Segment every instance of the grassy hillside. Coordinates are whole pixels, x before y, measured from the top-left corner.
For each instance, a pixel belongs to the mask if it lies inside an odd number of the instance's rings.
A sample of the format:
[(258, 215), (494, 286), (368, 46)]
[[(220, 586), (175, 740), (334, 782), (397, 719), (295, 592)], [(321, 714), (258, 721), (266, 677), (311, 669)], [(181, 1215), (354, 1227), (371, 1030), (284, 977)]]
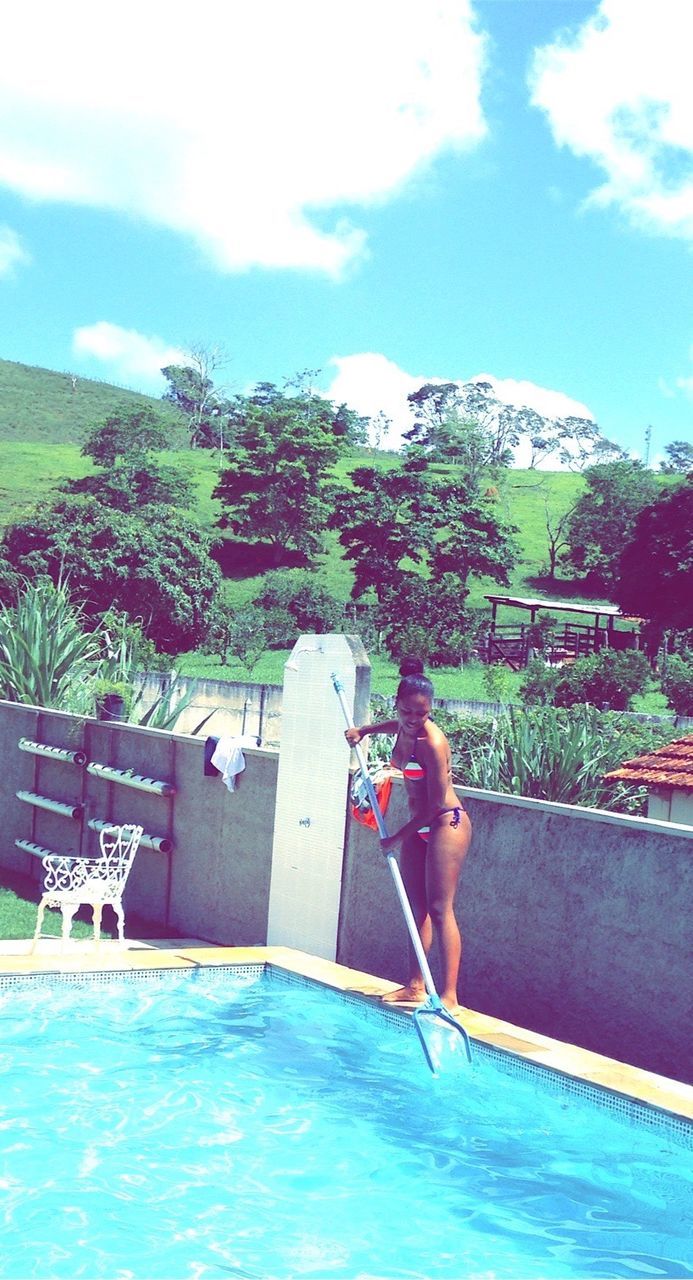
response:
[(70, 373), (60, 373), (0, 359), (0, 441), (39, 442), (43, 444), (78, 444), (89, 427), (105, 418), (118, 404), (126, 402), (134, 407), (149, 405), (158, 411), (180, 431), (178, 420), (162, 401), (106, 383), (78, 377), (74, 383)]
[[(175, 422), (161, 401), (103, 383), (77, 378), (75, 386), (70, 375), (0, 360), (0, 527), (25, 517), (37, 505), (49, 501), (60, 480), (81, 477), (93, 470), (91, 462), (80, 455), (80, 442), (88, 428), (104, 419), (119, 403), (149, 404)], [(508, 590), (489, 580), (473, 582), (470, 603), (483, 607), (485, 594), (512, 591), (518, 594), (584, 599), (580, 582), (565, 579), (551, 582), (542, 577), (547, 563), (546, 504), (554, 521), (575, 502), (585, 485), (582, 476), (572, 473), (508, 470), (498, 489), (497, 503), (504, 516), (518, 526), (522, 558), (511, 572)], [(195, 486), (195, 512), (204, 526), (218, 535), (219, 504), (210, 497), (218, 475), (219, 458), (215, 451), (179, 448), (163, 455), (162, 460), (183, 465)], [(223, 538), (220, 559), (225, 575), (225, 592), (230, 608), (242, 604), (259, 593), (264, 575), (263, 568), (246, 550), (240, 551)], [(344, 561), (336, 532), (327, 535), (327, 548), (315, 566), (336, 598), (347, 599), (352, 585), (351, 567)], [(363, 453), (359, 457), (342, 459), (337, 468), (338, 478), (347, 483), (350, 470), (359, 465), (372, 465), (384, 471), (396, 463), (396, 455)], [(175, 429), (180, 446), (182, 433), (179, 423)]]

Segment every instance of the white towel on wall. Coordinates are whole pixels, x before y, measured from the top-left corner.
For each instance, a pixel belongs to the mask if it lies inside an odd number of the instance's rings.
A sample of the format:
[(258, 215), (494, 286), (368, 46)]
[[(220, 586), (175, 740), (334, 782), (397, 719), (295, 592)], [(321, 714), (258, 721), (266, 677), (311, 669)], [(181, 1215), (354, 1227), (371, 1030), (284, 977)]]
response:
[(219, 739), (211, 759), (211, 764), (221, 772), (223, 782), (231, 793), (235, 790), (237, 776), (245, 769), (245, 759), (242, 748), (246, 746), (256, 746), (259, 740), (255, 737), (248, 735), (235, 737), (227, 736)]

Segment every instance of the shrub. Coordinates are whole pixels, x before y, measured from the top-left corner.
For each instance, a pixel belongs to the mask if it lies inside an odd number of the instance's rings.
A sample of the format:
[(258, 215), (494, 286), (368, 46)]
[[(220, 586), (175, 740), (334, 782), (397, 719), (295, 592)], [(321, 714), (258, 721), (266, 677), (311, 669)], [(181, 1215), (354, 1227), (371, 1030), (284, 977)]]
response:
[(633, 696), (644, 691), (650, 678), (650, 667), (644, 654), (637, 651), (618, 652), (606, 648), (600, 653), (579, 660), (567, 667), (549, 669), (539, 659), (530, 663), (520, 689), (524, 702), (529, 705), (541, 703), (561, 707), (570, 707), (584, 702), (606, 710), (628, 710)]
[(644, 813), (647, 793), (645, 788), (603, 782), (604, 774), (616, 768), (626, 760), (653, 750), (676, 737), (672, 726), (654, 726), (633, 721), (617, 712), (601, 713), (595, 707), (582, 705), (569, 708), (535, 707), (518, 714), (512, 707), (507, 714), (491, 722), (487, 740), (468, 758), (466, 784), (517, 795), (590, 807), (608, 808), (619, 812)]
[(14, 701), (78, 712), (89, 712), (91, 708), (90, 680), (97, 670), (99, 647), (97, 639), (84, 629), (81, 610), (72, 604), (64, 584), (55, 585), (50, 579), (40, 578), (35, 583), (25, 583), (15, 607), (0, 606), (0, 696)]
[(562, 674), (560, 668), (550, 667), (540, 658), (535, 658), (527, 666), (519, 688), (519, 694), (523, 702), (527, 705), (554, 705), (558, 685)]
[(693, 650), (685, 653), (669, 655), (666, 660), (666, 666), (661, 677), (661, 687), (676, 715), (693, 716)]
[(271, 647), (282, 648), (293, 645), (297, 635), (302, 633), (317, 634), (342, 630), (344, 622), (344, 606), (318, 577), (309, 570), (276, 570), (267, 576), (262, 592), (253, 601), (253, 605), (267, 613), (268, 636)]
[(650, 678), (650, 668), (646, 656), (638, 651), (617, 652), (606, 648), (601, 653), (579, 660), (566, 670), (558, 684), (555, 699), (555, 705), (567, 707), (583, 702), (609, 710), (626, 710), (630, 705), (632, 697), (644, 690)]
[(85, 499), (68, 498), (7, 529), (0, 546), (11, 570), (32, 579), (43, 574), (57, 582), (66, 577), (71, 598), (81, 603), (86, 613), (94, 617), (114, 608), (142, 621), (142, 629), (159, 651), (175, 654), (199, 645), (206, 635), (210, 610), (220, 589), (221, 574), (209, 555), (210, 539), (189, 516), (169, 506), (149, 506), (140, 513), (118, 511)]

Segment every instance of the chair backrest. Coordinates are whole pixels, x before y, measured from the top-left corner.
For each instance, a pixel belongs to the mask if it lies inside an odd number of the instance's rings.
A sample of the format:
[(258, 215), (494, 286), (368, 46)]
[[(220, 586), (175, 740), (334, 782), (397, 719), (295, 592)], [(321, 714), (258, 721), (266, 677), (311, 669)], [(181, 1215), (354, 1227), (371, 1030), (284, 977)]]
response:
[(143, 827), (133, 824), (107, 826), (101, 829), (99, 836), (102, 857), (109, 863), (109, 877), (124, 886), (130, 872), (143, 832)]

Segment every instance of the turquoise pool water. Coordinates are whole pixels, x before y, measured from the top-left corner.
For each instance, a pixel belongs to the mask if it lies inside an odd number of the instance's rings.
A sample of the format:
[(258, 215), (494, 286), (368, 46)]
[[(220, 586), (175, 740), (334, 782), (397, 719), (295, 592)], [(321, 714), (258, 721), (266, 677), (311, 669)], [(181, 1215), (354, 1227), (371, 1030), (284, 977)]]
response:
[(413, 1031), (319, 988), (229, 971), (94, 982), (16, 981), (0, 988), (0, 1274), (4, 1277), (200, 1280), (232, 1276), (252, 1280), (378, 1280), (597, 1277), (693, 1276), (690, 1155), (684, 1133), (657, 1121), (642, 1125), (561, 1087), (543, 1073), (517, 1073), (492, 1055), (476, 1052), (473, 1067), (432, 1078)]

